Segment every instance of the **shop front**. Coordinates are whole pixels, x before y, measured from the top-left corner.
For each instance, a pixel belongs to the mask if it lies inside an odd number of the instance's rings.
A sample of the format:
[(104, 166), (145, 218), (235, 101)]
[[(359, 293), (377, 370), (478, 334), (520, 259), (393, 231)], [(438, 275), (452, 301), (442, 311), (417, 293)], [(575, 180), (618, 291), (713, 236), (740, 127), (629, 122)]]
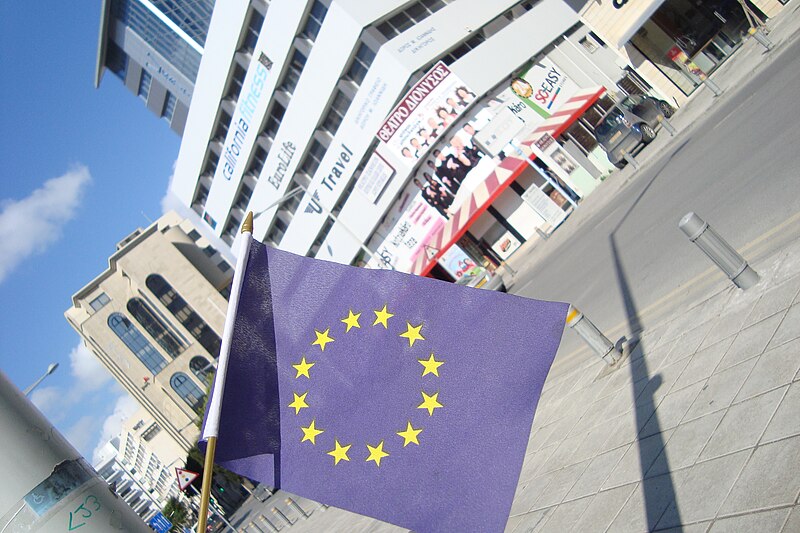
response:
[(645, 1), (623, 0), (593, 0), (582, 11), (582, 20), (613, 47), (653, 86), (665, 97), (680, 104), (713, 72), (740, 47), (751, 28), (757, 27), (780, 10), (782, 4), (777, 0), (655, 0)]

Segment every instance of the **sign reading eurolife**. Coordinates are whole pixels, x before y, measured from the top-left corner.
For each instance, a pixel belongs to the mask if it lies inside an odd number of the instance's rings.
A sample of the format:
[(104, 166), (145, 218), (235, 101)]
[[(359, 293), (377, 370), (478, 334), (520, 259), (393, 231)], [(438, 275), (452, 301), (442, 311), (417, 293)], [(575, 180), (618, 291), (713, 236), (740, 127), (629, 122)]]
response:
[[(253, 123), (255, 118), (262, 116), (269, 101), (269, 92), (265, 87), (268, 75), (274, 63), (262, 52), (253, 61), (247, 72), (238, 101), (237, 106), (230, 123), (220, 159), (215, 172), (204, 213), (216, 220), (224, 220), (235, 195), (244, 173), (244, 167), (253, 148), (258, 131), (258, 125)], [(219, 235), (224, 230), (220, 224), (216, 229)]]

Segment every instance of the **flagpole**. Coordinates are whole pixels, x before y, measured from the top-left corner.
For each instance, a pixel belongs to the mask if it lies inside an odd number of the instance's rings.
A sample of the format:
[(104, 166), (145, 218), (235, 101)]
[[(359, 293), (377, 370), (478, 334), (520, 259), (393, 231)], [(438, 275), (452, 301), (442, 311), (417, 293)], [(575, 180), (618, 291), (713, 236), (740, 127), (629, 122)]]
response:
[(249, 211), (241, 228), (242, 235), (239, 245), (238, 261), (235, 269), (223, 333), (218, 366), (215, 376), (215, 380), (201, 439), (207, 441), (204, 465), (200, 507), (198, 520), (197, 533), (205, 533), (206, 529), (215, 453), (219, 428), (219, 422), (230, 350), (231, 339), (233, 334), (234, 322), (248, 259), (253, 229), (253, 213)]

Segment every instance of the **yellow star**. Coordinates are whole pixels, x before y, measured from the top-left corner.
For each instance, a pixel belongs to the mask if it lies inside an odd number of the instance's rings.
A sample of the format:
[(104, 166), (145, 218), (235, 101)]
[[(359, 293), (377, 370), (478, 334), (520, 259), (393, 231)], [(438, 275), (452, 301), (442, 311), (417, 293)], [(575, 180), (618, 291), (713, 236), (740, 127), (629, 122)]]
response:
[(329, 328), (322, 332), (315, 329), (316, 339), (311, 345), (319, 345), (322, 351), (324, 351), (326, 344), (335, 340), (328, 335), (330, 328)]
[(419, 409), (427, 409), (429, 413), (431, 417), (435, 409), (443, 407), (443, 405), (438, 402), (438, 392), (430, 396), (423, 391), (421, 393), (423, 397), (423, 403), (418, 406)]
[(308, 404), (304, 401), (308, 393), (307, 392), (300, 395), (296, 394), (298, 393), (293, 393), (294, 397), (293, 402), (288, 406), (295, 409), (297, 415), (302, 408), (309, 408)]
[(310, 441), (315, 446), (315, 437), (324, 432), (324, 430), (318, 429), (315, 426), (315, 420), (313, 420), (308, 427), (301, 427), (304, 435), (301, 442)]
[(404, 438), (404, 447), (411, 443), (419, 445), (418, 434), (422, 432), (422, 428), (418, 429), (413, 428), (409, 420), (406, 430), (396, 433), (400, 436)]
[(421, 359), (417, 361), (422, 365), (423, 365), (424, 369), (422, 376), (424, 376), (430, 373), (435, 375), (435, 376), (439, 377), (438, 371), (438, 367), (444, 364), (444, 361), (436, 361), (432, 352), (428, 360), (423, 360)]
[(398, 335), (408, 339), (410, 347), (413, 347), (414, 342), (417, 340), (425, 340), (423, 336), (419, 333), (423, 325), (423, 323), (415, 327), (407, 322), (407, 331)]
[(340, 321), (347, 325), (346, 332), (349, 332), (351, 328), (355, 327), (360, 329), (360, 325), (358, 320), (362, 313), (353, 314), (352, 310), (349, 310), (349, 315), (345, 318)]
[(297, 364), (291, 365), (296, 369), (297, 373), (296, 378), (298, 378), (303, 375), (310, 379), (309, 369), (315, 365), (315, 362), (307, 363), (306, 361), (304, 356), (301, 362)]
[(379, 468), (381, 459), (390, 455), (389, 453), (383, 451), (384, 440), (382, 440), (377, 447), (373, 447), (367, 444), (367, 447), (369, 451), (369, 456), (365, 461), (374, 461)]
[(335, 449), (330, 451), (326, 454), (333, 456), (335, 460), (335, 465), (339, 464), (339, 461), (343, 460), (350, 461), (349, 457), (347, 455), (347, 451), (350, 449), (351, 445), (343, 446), (338, 442), (338, 439), (335, 439)]
[(388, 319), (394, 316), (394, 314), (388, 312), (386, 304), (382, 309), (383, 310), (378, 310), (374, 311), (376, 318), (373, 324), (373, 326), (380, 324), (384, 325), (384, 328), (388, 329)]

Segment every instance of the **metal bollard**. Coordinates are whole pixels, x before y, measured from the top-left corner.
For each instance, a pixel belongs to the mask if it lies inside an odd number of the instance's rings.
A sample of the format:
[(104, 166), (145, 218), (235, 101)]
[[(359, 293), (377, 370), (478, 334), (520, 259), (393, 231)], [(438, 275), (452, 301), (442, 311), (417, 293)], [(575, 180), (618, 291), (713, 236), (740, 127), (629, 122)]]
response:
[(701, 81), (713, 92), (715, 97), (719, 97), (722, 93), (721, 88), (714, 82), (709, 78), (707, 77)]
[(280, 529), (274, 525), (265, 515), (261, 514), (260, 516), (259, 514), (259, 519), (266, 525), (268, 526), (273, 533), (277, 533)]
[(294, 510), (299, 513), (302, 518), (306, 519), (310, 516), (302, 508), (298, 503), (291, 498), (286, 498), (285, 503)]
[(623, 151), (622, 153), (623, 157), (635, 170), (640, 170), (641, 166), (627, 151)]
[(744, 289), (754, 286), (760, 280), (759, 276), (748, 264), (746, 260), (721, 237), (704, 221), (693, 212), (689, 212), (679, 221), (679, 228), (686, 234), (690, 241), (694, 243), (722, 270), (737, 287)]
[(661, 126), (672, 136), (674, 137), (677, 132), (675, 128), (671, 124), (666, 117), (661, 122)]
[(286, 525), (291, 526), (293, 523), (285, 514), (278, 509), (274, 507), (272, 509), (272, 513), (279, 517), (280, 519), (286, 523)]
[(570, 305), (566, 320), (567, 326), (574, 330), (607, 365), (611, 366), (622, 357), (622, 353), (616, 349), (615, 345), (599, 331), (597, 327), (576, 308)]
[(767, 51), (771, 51), (774, 46), (772, 42), (760, 29), (754, 28), (750, 28), (748, 31), (749, 34), (755, 38), (758, 43), (765, 47)]

